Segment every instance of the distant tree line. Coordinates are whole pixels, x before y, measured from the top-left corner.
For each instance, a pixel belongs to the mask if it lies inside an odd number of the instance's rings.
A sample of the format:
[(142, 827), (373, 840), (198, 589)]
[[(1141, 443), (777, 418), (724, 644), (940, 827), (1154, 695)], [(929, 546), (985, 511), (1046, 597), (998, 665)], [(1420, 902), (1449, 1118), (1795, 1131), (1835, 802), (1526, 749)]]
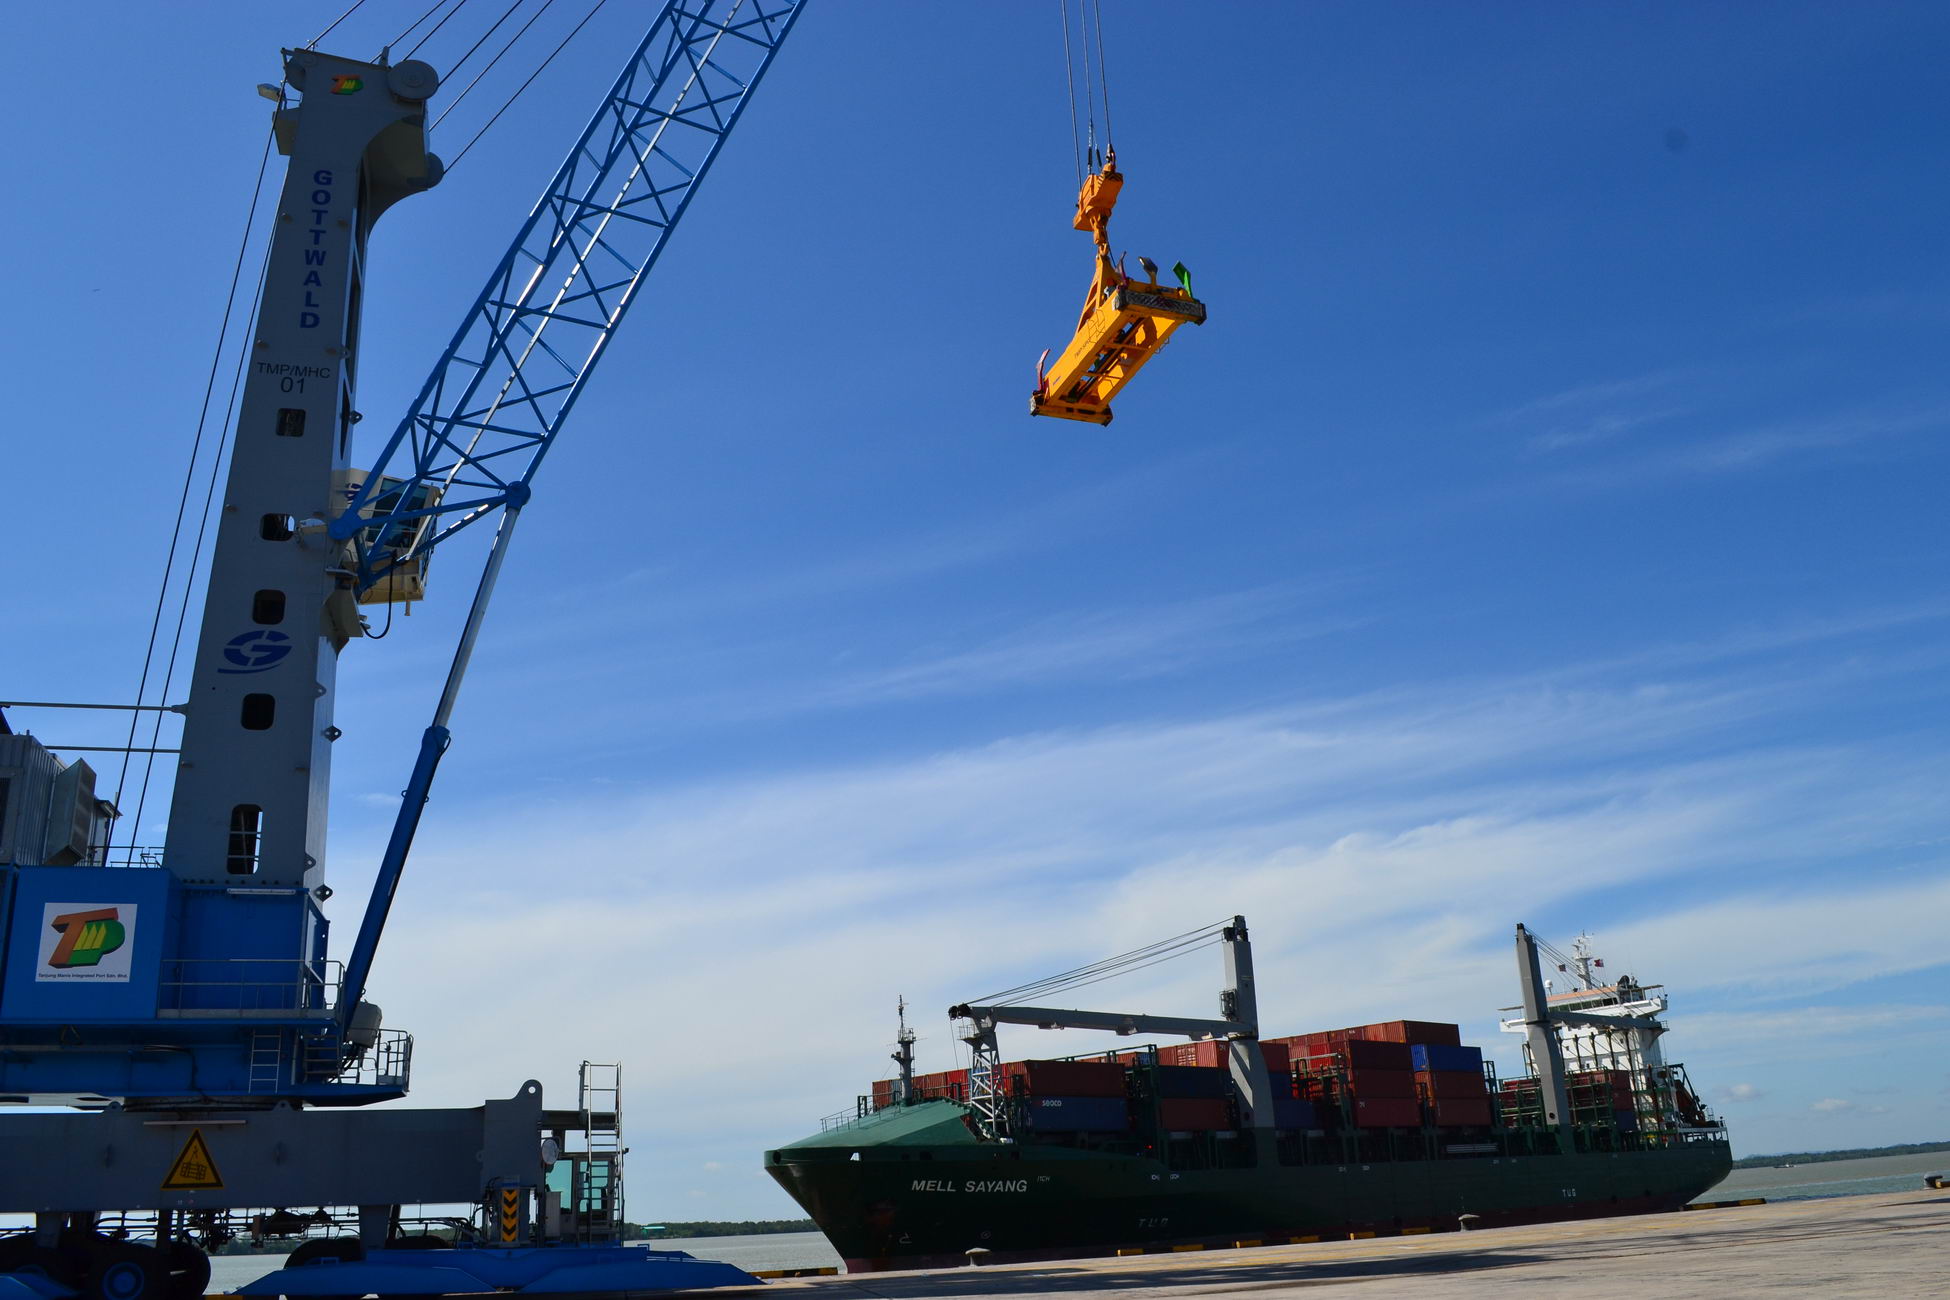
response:
[(1817, 1163), (1856, 1159), (1940, 1152), (1950, 1152), (1950, 1141), (1904, 1144), (1878, 1147), (1746, 1156), (1733, 1161), (1733, 1168), (1772, 1167), (1787, 1164)]
[(629, 1225), (626, 1236), (642, 1239), (683, 1238), (779, 1234), (815, 1231), (817, 1227), (811, 1219), (794, 1220), (742, 1221), (672, 1221), (657, 1225)]

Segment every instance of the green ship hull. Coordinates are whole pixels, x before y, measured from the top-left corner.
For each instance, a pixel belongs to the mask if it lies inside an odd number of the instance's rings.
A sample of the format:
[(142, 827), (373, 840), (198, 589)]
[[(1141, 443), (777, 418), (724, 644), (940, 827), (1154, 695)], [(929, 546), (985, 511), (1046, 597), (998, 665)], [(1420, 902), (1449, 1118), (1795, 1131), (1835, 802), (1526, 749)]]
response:
[(1618, 1143), (1620, 1148), (1559, 1151), (1551, 1133), (1501, 1131), (1460, 1138), (1402, 1131), (1352, 1139), (1246, 1131), (1222, 1141), (1174, 1145), (1166, 1155), (978, 1140), (965, 1122), (966, 1106), (937, 1100), (881, 1112), (766, 1154), (766, 1169), (825, 1233), (852, 1272), (965, 1264), (970, 1249), (988, 1250), (995, 1261), (1086, 1256), (1135, 1248), (1455, 1229), (1465, 1214), (1483, 1226), (1674, 1210), (1723, 1179), (1732, 1162), (1725, 1138), (1699, 1134), (1657, 1143), (1581, 1133), (1578, 1146)]

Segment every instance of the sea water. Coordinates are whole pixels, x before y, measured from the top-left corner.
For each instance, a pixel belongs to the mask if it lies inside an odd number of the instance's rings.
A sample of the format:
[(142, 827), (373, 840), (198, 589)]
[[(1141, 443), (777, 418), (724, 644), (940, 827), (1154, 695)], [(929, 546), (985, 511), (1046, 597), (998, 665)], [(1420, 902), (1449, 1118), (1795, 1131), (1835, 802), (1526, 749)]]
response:
[(1791, 1166), (1736, 1169), (1722, 1182), (1695, 1199), (1703, 1201), (1735, 1200), (1762, 1196), (1770, 1201), (1794, 1200), (1883, 1193), (1922, 1189), (1924, 1174), (1936, 1172), (1950, 1173), (1950, 1151), (1795, 1164)]

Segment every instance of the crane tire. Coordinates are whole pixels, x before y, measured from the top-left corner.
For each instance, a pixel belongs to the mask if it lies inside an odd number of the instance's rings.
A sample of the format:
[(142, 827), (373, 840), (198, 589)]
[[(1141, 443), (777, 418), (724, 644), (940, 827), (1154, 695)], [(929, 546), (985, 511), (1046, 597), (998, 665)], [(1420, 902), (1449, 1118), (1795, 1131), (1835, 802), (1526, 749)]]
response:
[(168, 1300), (200, 1300), (206, 1292), (211, 1273), (210, 1261), (204, 1251), (190, 1241), (178, 1239), (165, 1244), (161, 1247), (168, 1276), (167, 1291)]
[(96, 1238), (85, 1245), (86, 1270), (81, 1291), (86, 1300), (165, 1300), (170, 1276), (164, 1253), (150, 1246), (106, 1238)]

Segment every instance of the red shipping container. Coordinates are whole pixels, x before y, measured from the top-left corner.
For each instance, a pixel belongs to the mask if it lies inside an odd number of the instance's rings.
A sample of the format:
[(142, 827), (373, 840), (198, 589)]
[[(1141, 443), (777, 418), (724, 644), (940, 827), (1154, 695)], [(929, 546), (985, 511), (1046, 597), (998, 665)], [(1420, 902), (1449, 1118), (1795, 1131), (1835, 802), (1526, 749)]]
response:
[(1349, 1092), (1357, 1098), (1397, 1098), (1414, 1099), (1416, 1095), (1416, 1079), (1413, 1071), (1364, 1069), (1351, 1069), (1346, 1075)]
[[(1228, 1043), (1221, 1040), (1204, 1040), (1161, 1047), (1158, 1052), (1159, 1063), (1163, 1065), (1220, 1068), (1229, 1066), (1230, 1053)], [(1260, 1050), (1269, 1070), (1282, 1071), (1290, 1069), (1290, 1055), (1285, 1044), (1260, 1042)]]
[(1435, 1124), (1440, 1127), (1465, 1126), (1477, 1127), (1488, 1126), (1491, 1122), (1491, 1108), (1488, 1098), (1478, 1099), (1459, 1099), (1437, 1100), (1431, 1105)]
[(1419, 1127), (1421, 1123), (1421, 1108), (1418, 1102), (1412, 1099), (1388, 1098), (1357, 1098), (1353, 1103), (1355, 1125), (1363, 1127)]
[(1372, 1041), (1385, 1041), (1407, 1044), (1461, 1045), (1460, 1026), (1436, 1022), (1393, 1021), (1359, 1027), (1358, 1032), (1362, 1038)]
[(1337, 1052), (1347, 1068), (1413, 1071), (1412, 1052), (1407, 1044), (1376, 1040), (1362, 1040), (1354, 1039), (1341, 1045)]
[(1428, 1097), (1438, 1100), (1451, 1099), (1465, 1100), (1486, 1098), (1485, 1077), (1473, 1071), (1425, 1071), (1416, 1073), (1417, 1083), (1422, 1086)]
[(1031, 1060), (1004, 1064), (1003, 1069), (1012, 1086), (1020, 1079), (1023, 1094), (1033, 1096), (1120, 1097), (1126, 1095), (1126, 1068), (1120, 1065), (1108, 1062)]
[(1159, 1117), (1161, 1126), (1168, 1131), (1206, 1131), (1231, 1128), (1231, 1119), (1228, 1103), (1220, 1099), (1193, 1099), (1179, 1098), (1159, 1101)]
[(1214, 1068), (1225, 1063), (1223, 1046), (1217, 1042), (1206, 1041), (1162, 1046), (1158, 1050), (1159, 1065), (1175, 1067), (1197, 1067)]

